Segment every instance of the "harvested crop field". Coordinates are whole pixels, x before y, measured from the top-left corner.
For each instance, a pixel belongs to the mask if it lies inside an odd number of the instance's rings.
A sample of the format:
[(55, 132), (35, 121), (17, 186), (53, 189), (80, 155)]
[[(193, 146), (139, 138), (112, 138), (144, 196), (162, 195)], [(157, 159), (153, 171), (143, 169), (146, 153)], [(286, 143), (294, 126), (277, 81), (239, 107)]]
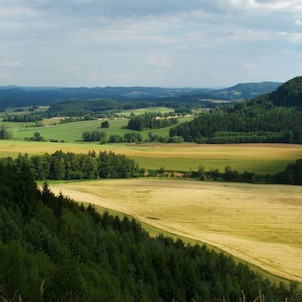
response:
[(77, 201), (88, 202), (110, 209), (132, 215), (141, 221), (166, 231), (215, 246), (237, 257), (280, 277), (302, 282), (302, 186), (239, 184), (201, 182), (195, 181), (142, 179), (132, 179), (130, 180), (104, 180), (80, 182), (55, 183), (51, 185), (52, 190), (57, 193), (61, 191)]

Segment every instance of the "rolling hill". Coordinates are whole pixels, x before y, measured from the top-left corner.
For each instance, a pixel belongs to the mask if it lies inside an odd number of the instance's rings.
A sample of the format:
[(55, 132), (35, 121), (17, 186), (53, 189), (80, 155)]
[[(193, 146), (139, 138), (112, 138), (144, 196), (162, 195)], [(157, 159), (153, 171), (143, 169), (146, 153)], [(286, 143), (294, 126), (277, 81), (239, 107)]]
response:
[(252, 97), (273, 91), (281, 84), (267, 81), (262, 83), (242, 83), (232, 87), (223, 89), (195, 88), (172, 88), (150, 87), (96, 87), (92, 88), (80, 87), (76, 88), (58, 87), (29, 87), (7, 86), (0, 87), (0, 108), (16, 107), (38, 105), (49, 105), (61, 101), (80, 100), (113, 99), (119, 102), (128, 101), (138, 101), (154, 99), (160, 100), (167, 99), (174, 99), (180, 102), (186, 97), (194, 99), (222, 99), (227, 100), (252, 98)]

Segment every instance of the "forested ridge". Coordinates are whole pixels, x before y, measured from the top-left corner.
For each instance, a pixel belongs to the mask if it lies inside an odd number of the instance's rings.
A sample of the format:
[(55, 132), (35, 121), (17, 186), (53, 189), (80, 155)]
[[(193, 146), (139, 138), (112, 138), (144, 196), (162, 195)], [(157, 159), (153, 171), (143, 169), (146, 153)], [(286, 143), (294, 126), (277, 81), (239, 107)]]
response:
[(29, 166), (23, 160), (18, 164), (7, 161), (0, 164), (0, 298), (4, 301), (49, 301), (218, 301), (242, 301), (244, 293), (247, 302), (252, 301), (261, 293), (268, 302), (284, 301), (295, 302), (301, 301), (302, 297), (294, 283), (288, 289), (283, 285), (276, 286), (261, 278), (242, 264), (236, 264), (232, 258), (212, 251), (203, 246), (185, 246), (181, 240), (176, 241), (162, 236), (151, 238), (136, 221), (126, 218), (121, 219), (105, 214), (101, 215), (91, 206), (85, 208), (60, 195), (56, 197), (45, 184), (41, 190), (38, 189)]
[[(207, 102), (206, 99), (219, 99), (224, 98), (229, 100), (235, 98), (239, 94), (241, 98), (250, 98), (256, 94), (258, 95), (275, 90), (279, 83), (244, 83), (231, 87), (220, 90), (211, 89), (187, 88), (171, 88), (149, 87), (103, 87), (87, 88), (83, 87), (73, 88), (45, 87), (20, 87), (14, 86), (0, 87), (0, 111), (4, 111), (7, 108), (38, 105), (38, 106), (47, 105), (53, 105), (60, 102), (65, 102), (64, 106), (53, 106), (53, 112), (57, 113), (67, 112), (71, 110), (73, 105), (82, 111), (84, 105), (83, 102), (78, 108), (78, 101), (93, 101), (97, 100), (101, 102), (106, 99), (116, 100), (119, 104), (115, 102), (111, 103), (111, 109), (115, 109), (118, 107), (126, 109), (141, 108), (163, 104), (169, 104), (168, 107), (176, 107), (193, 104), (207, 107), (211, 106), (211, 102)], [(95, 108), (91, 107), (87, 110), (93, 112)], [(70, 108), (65, 110), (65, 106)]]
[(182, 136), (185, 141), (201, 143), (280, 143), (302, 143), (302, 77), (298, 77), (280, 86), (276, 91), (270, 94), (260, 96), (252, 100), (236, 104), (232, 107), (212, 110), (208, 113), (202, 114), (190, 122), (183, 123), (170, 129), (170, 136)]

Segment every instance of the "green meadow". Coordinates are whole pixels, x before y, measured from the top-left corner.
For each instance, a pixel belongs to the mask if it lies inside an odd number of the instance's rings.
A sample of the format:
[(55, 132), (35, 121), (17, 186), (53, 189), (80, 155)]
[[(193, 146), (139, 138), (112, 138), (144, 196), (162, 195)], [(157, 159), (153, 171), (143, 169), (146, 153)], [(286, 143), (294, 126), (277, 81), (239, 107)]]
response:
[[(128, 119), (124, 118), (119, 119), (109, 119), (110, 128), (101, 128), (102, 119), (87, 121), (81, 121), (69, 123), (59, 124), (57, 119), (53, 119), (55, 124), (51, 124), (51, 120), (47, 119), (46, 123), (47, 125), (40, 127), (35, 127), (35, 123), (22, 123), (0, 122), (0, 126), (3, 125), (13, 132), (13, 137), (18, 140), (22, 140), (27, 137), (33, 137), (35, 132), (39, 132), (46, 140), (55, 139), (59, 141), (72, 142), (80, 142), (82, 139), (82, 133), (86, 131), (102, 131), (106, 133), (107, 137), (111, 135), (118, 135), (122, 136), (126, 133), (135, 131), (127, 129)], [(160, 136), (168, 136), (170, 127), (158, 129), (146, 130), (139, 132), (143, 137), (144, 139), (148, 137), (148, 133), (151, 132)], [(178, 120), (181, 122), (188, 121), (194, 118), (192, 117), (185, 117)]]
[(125, 116), (130, 117), (131, 114), (139, 115), (141, 114), (148, 113), (159, 112), (163, 114), (168, 113), (174, 110), (172, 108), (162, 107), (151, 107), (147, 108), (143, 108), (135, 109), (123, 110), (117, 114)]

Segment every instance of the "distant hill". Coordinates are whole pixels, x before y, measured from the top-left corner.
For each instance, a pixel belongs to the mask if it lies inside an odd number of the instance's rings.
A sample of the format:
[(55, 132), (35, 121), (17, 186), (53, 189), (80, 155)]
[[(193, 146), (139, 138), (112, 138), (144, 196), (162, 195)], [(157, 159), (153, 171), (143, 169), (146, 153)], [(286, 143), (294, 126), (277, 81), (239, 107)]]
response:
[(216, 91), (212, 91), (211, 94), (217, 98), (220, 98), (229, 100), (240, 99), (250, 99), (258, 96), (264, 94), (269, 93), (275, 90), (279, 87), (281, 83), (275, 82), (263, 82), (259, 83), (240, 83), (234, 86)]
[(61, 101), (80, 100), (113, 99), (119, 102), (130, 101), (138, 101), (154, 99), (171, 99), (175, 98), (175, 102), (181, 102), (186, 98), (197, 99), (204, 99), (225, 100), (230, 101), (236, 99), (248, 99), (266, 93), (274, 91), (281, 83), (267, 82), (261, 83), (242, 83), (232, 87), (223, 89), (195, 88), (172, 88), (150, 87), (103, 87), (87, 88), (83, 87), (73, 88), (39, 87), (29, 87), (7, 86), (0, 87), (0, 108), (16, 107), (38, 105), (50, 105)]
[(292, 79), (281, 85), (276, 91), (271, 93), (270, 98), (270, 99), (275, 105), (280, 106), (297, 106), (301, 107), (302, 105), (302, 76), (300, 76)]

